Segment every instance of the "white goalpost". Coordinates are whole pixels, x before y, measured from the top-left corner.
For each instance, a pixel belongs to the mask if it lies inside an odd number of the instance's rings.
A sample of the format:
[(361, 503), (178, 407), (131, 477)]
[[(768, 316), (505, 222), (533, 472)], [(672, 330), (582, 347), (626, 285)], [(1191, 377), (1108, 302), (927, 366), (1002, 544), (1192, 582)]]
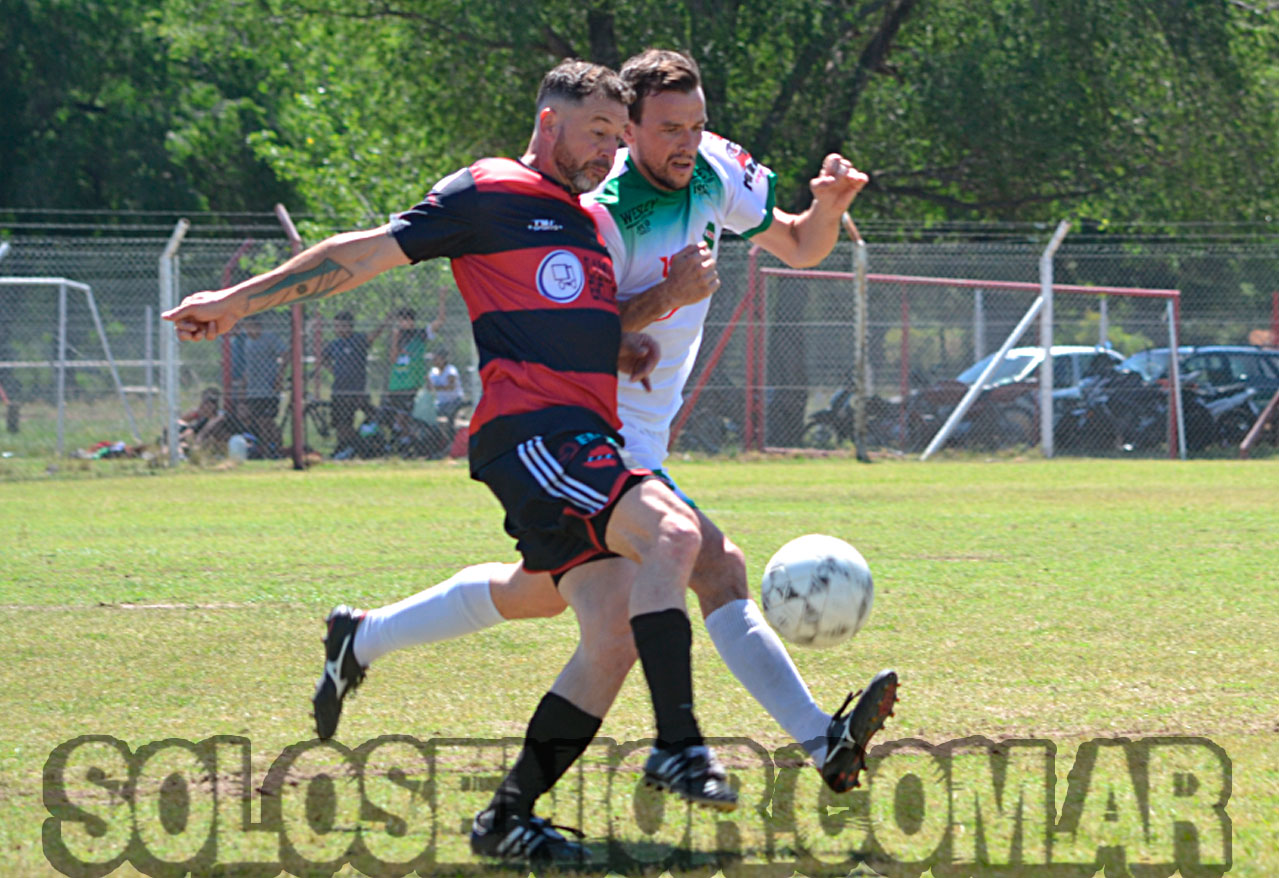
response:
[[(48, 361), (17, 361), (3, 364), (8, 366), (33, 367), (52, 365), (56, 372), (57, 434), (57, 454), (63, 456), (65, 448), (66, 373), (68, 367), (108, 367), (115, 389), (126, 415), (134, 441), (141, 442), (138, 427), (127, 398), (91, 288), (88, 284), (58, 277), (8, 277), (0, 277), (0, 286), (13, 286), (58, 288), (57, 350), (56, 358), (51, 365)], [(102, 348), (105, 360), (67, 360), (67, 322), (69, 289), (83, 292)]]

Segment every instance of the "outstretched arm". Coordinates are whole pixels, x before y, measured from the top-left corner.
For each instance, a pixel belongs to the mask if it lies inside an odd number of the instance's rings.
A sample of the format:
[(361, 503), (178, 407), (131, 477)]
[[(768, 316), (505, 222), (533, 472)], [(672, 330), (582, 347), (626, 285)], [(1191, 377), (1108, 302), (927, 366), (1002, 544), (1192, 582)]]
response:
[(751, 239), (793, 268), (805, 268), (819, 264), (831, 251), (838, 240), (842, 215), (869, 180), (868, 176), (852, 167), (848, 160), (837, 154), (830, 154), (824, 160), (819, 175), (809, 182), (814, 198), (808, 209), (799, 215), (790, 214), (775, 208), (773, 223)]
[(389, 225), (374, 229), (335, 235), (295, 256), (277, 268), (222, 290), (198, 292), (187, 297), (175, 308), (161, 315), (174, 323), (180, 340), (213, 339), (230, 331), (238, 321), (247, 315), (284, 305), (331, 296), (349, 290), (394, 267), (408, 264), (409, 260), (391, 233)]

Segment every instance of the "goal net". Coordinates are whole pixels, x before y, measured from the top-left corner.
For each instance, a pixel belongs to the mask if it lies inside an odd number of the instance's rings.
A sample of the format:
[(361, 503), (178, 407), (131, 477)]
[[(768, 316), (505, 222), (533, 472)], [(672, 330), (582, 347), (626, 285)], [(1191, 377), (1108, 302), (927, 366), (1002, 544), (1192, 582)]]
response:
[[(144, 386), (149, 392), (154, 361), (149, 358), (118, 360), (114, 355), (91, 285), (64, 278), (0, 276), (0, 306), (7, 318), (0, 322), (0, 401), (8, 407), (7, 430), (17, 433), (23, 420), (17, 409), (25, 401), (32, 410), (48, 406), (55, 414), (57, 451), (60, 457), (65, 451), (69, 400), (84, 408), (105, 397), (112, 398), (113, 418), (139, 444), (141, 437), (122, 375), (148, 376)], [(10, 330), (24, 321), (42, 325), (42, 331), (25, 333), (21, 338)]]
[[(1179, 416), (1168, 370), (1174, 368), (1179, 295), (1176, 290), (1054, 284), (1047, 304), (1039, 282), (867, 273), (860, 287), (855, 272), (756, 267), (741, 313), (760, 317), (739, 358), (747, 448), (835, 449), (930, 456), (944, 449), (1011, 452), (1037, 447), (1049, 454), (1170, 456), (1210, 441), (1212, 428), (1195, 409)], [(865, 379), (859, 390), (858, 350)], [(1046, 378), (1052, 385), (1046, 395), (1040, 390)]]

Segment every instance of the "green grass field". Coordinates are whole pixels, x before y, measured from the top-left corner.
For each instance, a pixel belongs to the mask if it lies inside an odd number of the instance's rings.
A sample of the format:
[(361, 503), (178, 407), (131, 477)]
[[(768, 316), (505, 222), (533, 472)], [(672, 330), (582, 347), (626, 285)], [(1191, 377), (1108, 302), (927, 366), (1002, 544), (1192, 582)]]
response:
[[(0, 621), (6, 634), (0, 673), (0, 875), (51, 875), (41, 835), (58, 816), (79, 875), (136, 875), (124, 856), (151, 874), (183, 874), (160, 860), (200, 862), (201, 825), (239, 776), (220, 750), (215, 769), (178, 788), (160, 766), (183, 762), (172, 748), (137, 780), (138, 844), (121, 793), (128, 769), (109, 742), (74, 747), (62, 775), (70, 792), (62, 806), (51, 792), (54, 749), (83, 735), (110, 736), (135, 750), (153, 741), (240, 736), (250, 741), (254, 821), (261, 805), (293, 828), (285, 865), (336, 857), (363, 825), (373, 874), (403, 874), (377, 862), (410, 861), (435, 839), (439, 863), (467, 863), (458, 827), (489, 795), (467, 772), (495, 773), (501, 750), (447, 745), (436, 748), (436, 780), (412, 795), (411, 744), (380, 748), (368, 760), (367, 795), (397, 796), (402, 833), (351, 808), (341, 770), (313, 783), (331, 749), (302, 754), (280, 786), (265, 777), (275, 758), (312, 735), (308, 702), (320, 662), (321, 617), (334, 602), (376, 606), (406, 596), (472, 562), (513, 558), (495, 501), (455, 463), (326, 465), (296, 474), (280, 462), (232, 470), (0, 483)], [(1056, 813), (1069, 813), (1068, 778), (1079, 744), (1095, 739), (1203, 736), (1221, 747), (1230, 761), (1230, 876), (1269, 876), (1279, 872), (1279, 606), (1278, 473), (1273, 462), (1037, 461), (911, 463), (801, 460), (675, 462), (681, 485), (745, 548), (753, 580), (774, 548), (798, 533), (826, 531), (859, 546), (876, 573), (876, 606), (866, 629), (840, 648), (793, 653), (817, 700), (830, 710), (880, 666), (898, 668), (903, 700), (880, 740), (1045, 739), (1055, 743)], [(568, 615), (496, 627), (465, 640), (402, 652), (379, 662), (347, 708), (339, 738), (353, 748), (387, 735), (440, 738), (517, 736), (576, 641)], [(777, 792), (766, 818), (748, 808), (735, 817), (748, 863), (785, 863), (789, 851), (806, 846), (835, 862), (864, 843), (868, 823), (895, 819), (891, 851), (926, 851), (949, 821), (936, 776), (820, 801), (812, 769), (785, 769), (777, 777), (795, 787), (793, 805)], [(602, 793), (598, 759), (576, 778), (584, 792), (555, 799), (555, 817), (598, 836), (611, 831), (639, 861), (660, 865), (684, 824), (641, 796), (634, 816), (625, 780), (630, 757)], [(695, 620), (694, 665), (699, 717), (709, 735), (749, 738), (771, 752), (789, 741), (726, 671)], [(1133, 807), (1148, 796), (1097, 760), (1079, 847), (1133, 832)], [(600, 733), (623, 743), (648, 736), (652, 716), (641, 677), (634, 672)], [(216, 862), (282, 861), (276, 834), (223, 836), (221, 800)], [(747, 750), (726, 748), (725, 755), (743, 777), (743, 798), (756, 804), (763, 781)], [(705, 852), (709, 818), (697, 815), (688, 845)], [(1166, 827), (1153, 843), (1153, 862), (1172, 861)], [(976, 849), (956, 830), (949, 850)], [(422, 865), (423, 873), (452, 874), (460, 868)], [(1151, 825), (1173, 820), (1151, 805)], [(1023, 857), (1035, 863), (1034, 845), (1022, 838)], [(406, 772), (388, 783), (388, 763)]]

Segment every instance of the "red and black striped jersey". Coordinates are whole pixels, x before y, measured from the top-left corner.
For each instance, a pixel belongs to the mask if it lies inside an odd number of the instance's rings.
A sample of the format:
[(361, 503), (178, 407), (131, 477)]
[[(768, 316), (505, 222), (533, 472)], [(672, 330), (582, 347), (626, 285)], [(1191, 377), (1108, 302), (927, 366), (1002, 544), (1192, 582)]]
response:
[(621, 333), (612, 263), (594, 221), (567, 189), (538, 171), (513, 159), (483, 159), (441, 180), (420, 204), (392, 218), (391, 231), (407, 256), (414, 262), (437, 257), (450, 257), (455, 280), (468, 309), (479, 354), (483, 394), (471, 421), (470, 462), (472, 471), (532, 435), (587, 428), (615, 435), (620, 425), (617, 413), (617, 362)]

